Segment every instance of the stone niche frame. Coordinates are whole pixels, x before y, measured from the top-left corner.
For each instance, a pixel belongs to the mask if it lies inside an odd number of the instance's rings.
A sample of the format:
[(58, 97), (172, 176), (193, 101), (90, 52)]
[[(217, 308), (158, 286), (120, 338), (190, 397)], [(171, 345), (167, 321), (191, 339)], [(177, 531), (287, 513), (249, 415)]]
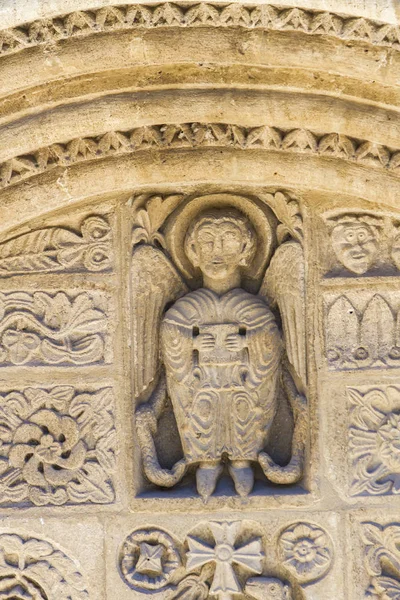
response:
[[(213, 563), (219, 544), (229, 542), (224, 564), (237, 579), (239, 600), (264, 600), (269, 585), (277, 585), (285, 600), (318, 600), (331, 597), (354, 600), (367, 592), (374, 598), (400, 588), (398, 496), (400, 469), (394, 450), (399, 422), (399, 282), (397, 235), (400, 223), (399, 25), (353, 14), (303, 7), (232, 3), (169, 3), (89, 7), (89, 0), (76, 0), (77, 11), (18, 21), (0, 32), (0, 415), (0, 553), (7, 566), (0, 565), (0, 597), (16, 593), (14, 582), (22, 580), (24, 597), (44, 591), (47, 596), (103, 600), (151, 597), (172, 600), (200, 590), (199, 600), (216, 595), (208, 590), (219, 581)], [(144, 477), (133, 415), (130, 270), (137, 212), (151, 198), (164, 199), (156, 204), (156, 228), (151, 221), (147, 234), (156, 238), (167, 216), (198, 197), (229, 193), (272, 208), (273, 227), (286, 222), (270, 201), (278, 192), (297, 202), (292, 217), (301, 213), (306, 263), (307, 396), (308, 414), (303, 482), (284, 488), (260, 485), (246, 498), (216, 492), (205, 505), (192, 486), (163, 491), (151, 489)], [(369, 238), (368, 256), (349, 257), (343, 245), (344, 230)], [(311, 545), (320, 561), (307, 560), (305, 574), (296, 560), (297, 542)], [(204, 578), (192, 568), (203, 545), (208, 547)], [(139, 586), (137, 575), (149, 557), (154, 561)], [(53, 589), (43, 588), (47, 572), (53, 572)], [(241, 565), (232, 561), (246, 548)], [(371, 560), (378, 551), (383, 561)]]
[[(189, 265), (182, 249), (187, 224), (183, 225), (182, 220), (187, 223), (206, 208), (221, 208), (232, 206), (245, 213), (256, 228), (260, 243), (268, 246), (258, 252), (263, 258), (258, 264), (256, 277), (244, 278), (243, 288), (254, 294), (258, 293), (265, 275), (265, 269), (278, 245), (277, 237), (281, 236), (281, 240), (301, 241), (302, 247), (306, 247), (306, 225), (303, 220), (301, 202), (286, 191), (264, 188), (257, 192), (253, 189), (251, 194), (242, 191), (242, 187), (235, 186), (234, 190), (207, 186), (207, 193), (156, 193), (150, 192), (135, 194), (128, 202), (132, 206), (130, 218), (125, 219), (125, 229), (130, 227), (133, 249), (126, 260), (125, 270), (134, 268), (135, 255), (140, 258), (140, 253), (136, 252), (142, 245), (146, 248), (161, 248), (188, 285), (188, 291), (201, 287), (201, 279), (188, 271)], [(309, 457), (312, 432), (309, 404), (304, 406), (304, 474), (295, 485), (268, 485), (261, 471), (257, 466), (255, 488), (247, 499), (238, 497), (226, 475), (214, 494), (207, 501), (208, 506), (217, 508), (222, 502), (240, 506), (244, 503), (260, 507), (270, 504), (272, 496), (281, 496), (295, 505), (308, 503), (316, 490)], [(199, 496), (193, 483), (194, 473), (193, 467), (183, 483), (167, 489), (150, 483), (143, 475), (143, 467), (140, 449), (135, 447), (135, 505), (144, 505), (150, 501), (157, 506), (166, 501), (173, 507), (175, 503), (191, 510), (202, 505), (202, 500)], [(175, 417), (169, 400), (166, 410), (161, 414), (158, 431), (154, 438), (157, 452), (164, 468), (170, 468), (181, 456), (182, 451)], [(280, 464), (287, 464), (291, 457), (291, 440), (294, 426), (292, 410), (286, 397), (281, 392), (278, 402), (278, 414), (271, 432), (270, 451), (276, 444), (275, 456)], [(149, 393), (154, 387), (154, 381), (141, 393), (137, 393), (136, 408), (148, 406)], [(128, 305), (132, 314), (133, 297), (147, 291), (135, 290), (131, 281), (128, 294)], [(312, 386), (304, 371), (304, 382), (300, 386), (301, 393), (308, 396)], [(284, 443), (278, 443), (279, 420), (287, 430)], [(139, 348), (140, 338), (131, 345), (131, 352), (146, 354), (146, 350)], [(133, 390), (133, 401), (135, 404), (134, 359), (131, 354)], [(155, 280), (154, 294), (162, 294), (163, 286)], [(306, 339), (297, 341), (307, 351)], [(304, 335), (306, 338), (306, 311), (304, 311)], [(140, 286), (140, 270), (135, 278)], [(133, 322), (131, 334), (138, 330)], [(311, 368), (309, 376), (312, 382), (313, 376)], [(142, 262), (144, 270), (147, 262)], [(126, 239), (130, 231), (126, 231)], [(151, 335), (145, 332), (141, 335)]]

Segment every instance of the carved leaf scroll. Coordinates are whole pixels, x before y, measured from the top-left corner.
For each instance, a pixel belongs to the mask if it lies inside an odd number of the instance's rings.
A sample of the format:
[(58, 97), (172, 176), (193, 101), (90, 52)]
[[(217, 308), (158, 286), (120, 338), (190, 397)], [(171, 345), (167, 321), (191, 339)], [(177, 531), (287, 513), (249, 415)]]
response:
[(400, 528), (397, 523), (393, 523), (386, 525), (381, 525), (374, 523), (364, 522), (362, 526), (361, 536), (362, 540), (365, 545), (365, 554), (364, 559), (367, 572), (370, 578), (370, 584), (365, 593), (365, 598), (373, 600), (384, 600), (388, 599), (398, 600), (400, 589)]
[(50, 227), (22, 234), (10, 239), (0, 242), (0, 276), (20, 274), (28, 272), (49, 272), (71, 270), (105, 271), (111, 267), (112, 263), (111, 228), (105, 218), (98, 216), (92, 216), (86, 218), (83, 222), (79, 233), (69, 229), (60, 227)]
[(163, 197), (158, 195), (148, 197), (141, 195), (133, 198), (130, 202), (135, 211), (134, 216), (134, 224), (132, 232), (132, 244), (135, 246), (141, 243), (149, 244), (161, 247), (165, 249), (166, 245), (165, 239), (160, 229), (168, 215), (173, 211), (182, 199), (182, 195), (172, 195)]
[(55, 598), (59, 600), (89, 600), (89, 595), (84, 578), (80, 572), (78, 564), (48, 541), (14, 533), (5, 533), (0, 535), (0, 600), (16, 599), (31, 600), (47, 600)]
[(32, 294), (22, 292), (0, 293), (0, 365), (10, 364), (14, 365), (31, 364), (66, 364), (71, 363), (77, 365), (88, 364), (104, 360), (107, 321), (103, 306), (99, 305), (100, 297), (83, 292), (75, 296), (69, 296), (64, 292), (59, 292), (54, 295), (39, 291)]
[(277, 228), (277, 232), (278, 242), (281, 243), (287, 235), (300, 242), (303, 240), (303, 225), (302, 218), (298, 201), (289, 197), (280, 191), (274, 194), (268, 194), (265, 199), (267, 203), (272, 209), (280, 222)]

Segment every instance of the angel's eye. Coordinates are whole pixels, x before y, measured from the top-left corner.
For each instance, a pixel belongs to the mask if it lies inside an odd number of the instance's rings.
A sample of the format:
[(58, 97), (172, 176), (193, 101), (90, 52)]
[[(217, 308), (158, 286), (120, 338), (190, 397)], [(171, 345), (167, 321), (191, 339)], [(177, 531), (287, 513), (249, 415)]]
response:
[(350, 242), (354, 241), (355, 236), (354, 232), (348, 232), (346, 235), (346, 240)]

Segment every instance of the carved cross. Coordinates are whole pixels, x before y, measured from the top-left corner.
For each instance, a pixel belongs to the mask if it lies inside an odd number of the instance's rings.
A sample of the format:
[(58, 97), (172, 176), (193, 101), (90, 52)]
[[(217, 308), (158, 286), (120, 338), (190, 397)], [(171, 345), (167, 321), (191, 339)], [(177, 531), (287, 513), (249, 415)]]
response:
[(233, 594), (242, 592), (234, 569), (233, 564), (241, 565), (254, 573), (260, 574), (262, 570), (262, 563), (263, 555), (261, 547), (261, 539), (257, 538), (250, 542), (238, 548), (235, 547), (235, 541), (240, 529), (240, 523), (209, 523), (215, 542), (215, 546), (211, 547), (200, 540), (188, 535), (189, 548), (187, 566), (188, 571), (194, 570), (210, 562), (215, 562), (216, 566), (212, 584), (210, 590), (210, 594), (218, 595), (221, 600), (230, 600)]

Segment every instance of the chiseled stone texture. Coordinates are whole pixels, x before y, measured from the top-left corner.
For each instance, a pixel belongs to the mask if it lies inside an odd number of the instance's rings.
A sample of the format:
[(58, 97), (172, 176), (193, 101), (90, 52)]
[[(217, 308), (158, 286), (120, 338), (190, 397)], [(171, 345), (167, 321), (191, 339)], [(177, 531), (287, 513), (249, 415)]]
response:
[(314, 0), (181, 2), (113, 2), (109, 0), (2, 0), (0, 10), (0, 600), (333, 600), (400, 599), (400, 530), (398, 512), (400, 485), (400, 89), (400, 9), (396, 0)]
[[(112, 0), (70, 0), (66, 2), (62, 0), (3, 0), (0, 9), (3, 26), (7, 27), (37, 19), (51, 17), (62, 13), (94, 8), (106, 7), (114, 4)], [(398, 18), (396, 0), (299, 0), (295, 5), (299, 7), (320, 10), (331, 10), (335, 12), (377, 19), (391, 23), (396, 23)], [(254, 5), (275, 4), (265, 0), (241, 0), (237, 3)], [(291, 0), (281, 0), (277, 5), (284, 6), (295, 6)], [(132, 0), (127, 0), (124, 5), (138, 4)], [(216, 0), (215, 4), (224, 4), (223, 0)], [(149, 2), (156, 5), (156, 2)]]

